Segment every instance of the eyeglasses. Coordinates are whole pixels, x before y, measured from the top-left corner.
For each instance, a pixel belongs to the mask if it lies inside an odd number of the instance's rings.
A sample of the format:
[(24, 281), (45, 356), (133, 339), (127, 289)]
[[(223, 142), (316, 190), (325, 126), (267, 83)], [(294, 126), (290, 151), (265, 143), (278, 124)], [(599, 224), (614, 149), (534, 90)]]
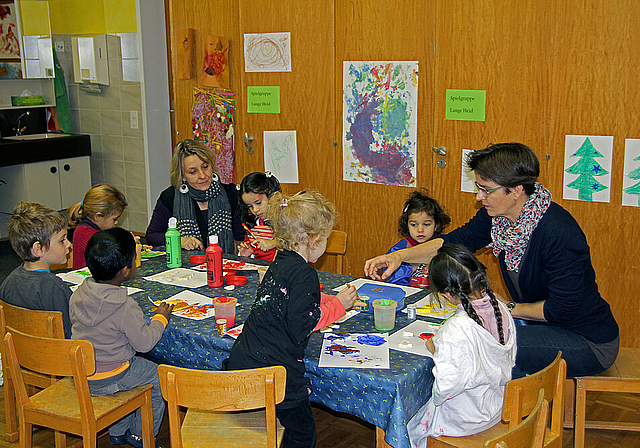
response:
[(503, 188), (503, 186), (499, 186), (495, 188), (491, 189), (487, 189), (484, 187), (478, 184), (477, 181), (474, 181), (474, 184), (477, 191), (482, 193), (487, 197), (492, 193), (502, 188)]

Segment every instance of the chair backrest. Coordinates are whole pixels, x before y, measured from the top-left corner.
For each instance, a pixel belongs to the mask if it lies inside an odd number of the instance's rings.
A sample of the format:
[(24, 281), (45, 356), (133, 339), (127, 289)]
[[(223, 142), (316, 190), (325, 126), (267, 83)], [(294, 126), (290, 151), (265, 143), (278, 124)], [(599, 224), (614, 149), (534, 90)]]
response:
[(17, 330), (35, 336), (64, 339), (63, 317), (61, 311), (51, 311), (33, 310), (9, 304), (0, 300), (0, 308), (4, 308), (3, 318), (0, 316), (0, 333), (3, 338), (6, 331), (5, 326)]
[(564, 402), (565, 396), (566, 362), (561, 356), (563, 352), (558, 352), (557, 356), (551, 364), (540, 371), (525, 377), (509, 381), (506, 385), (503, 408), (502, 419), (508, 422), (511, 429), (521, 422), (522, 418), (530, 413), (536, 405), (539, 391), (543, 388), (545, 392), (544, 399), (551, 404), (551, 422), (550, 429), (555, 434), (562, 435), (564, 420)]
[[(15, 375), (14, 372), (19, 372), (21, 367), (43, 374), (58, 376), (73, 376), (81, 412), (92, 421), (94, 416), (88, 384), (86, 376), (95, 373), (95, 355), (93, 345), (90, 341), (40, 337), (29, 335), (20, 331), (7, 328), (7, 332), (4, 337), (5, 352), (8, 357), (9, 375), (14, 383), (16, 399), (20, 407), (29, 402), (29, 398), (26, 387), (21, 375)], [(4, 312), (1, 308), (0, 315)]]
[(162, 364), (158, 368), (162, 396), (166, 399), (169, 414), (172, 445), (181, 443), (180, 426), (178, 422), (178, 406), (203, 410), (228, 411), (250, 410), (266, 408), (267, 435), (268, 446), (275, 446), (276, 432), (275, 405), (284, 400), (286, 381), (286, 369), (282, 366), (277, 366), (235, 371), (209, 371), (188, 369)]
[(493, 439), (487, 441), (484, 445), (485, 448), (522, 448), (526, 447), (537, 448), (542, 448), (544, 444), (545, 438), (546, 423), (548, 414), (548, 403), (544, 398), (545, 392), (541, 389), (538, 394), (537, 400), (533, 408), (526, 419), (505, 433)]
[(326, 254), (333, 255), (337, 255), (337, 273), (342, 275), (343, 267), (343, 257), (346, 252), (346, 246), (347, 236), (346, 232), (339, 230), (332, 230), (327, 242), (327, 246), (325, 252)]

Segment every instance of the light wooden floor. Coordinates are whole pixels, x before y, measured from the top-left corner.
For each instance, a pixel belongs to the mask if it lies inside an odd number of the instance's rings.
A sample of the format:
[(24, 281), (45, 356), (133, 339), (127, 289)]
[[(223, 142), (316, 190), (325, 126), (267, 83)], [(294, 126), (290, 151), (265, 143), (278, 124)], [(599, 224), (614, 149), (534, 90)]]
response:
[[(316, 448), (375, 448), (375, 427), (346, 414), (339, 415), (322, 406), (313, 404), (318, 433)], [(640, 397), (629, 394), (611, 394), (594, 392), (588, 394), (587, 413), (588, 418), (611, 419), (615, 420), (640, 422)], [(625, 448), (640, 447), (640, 433), (632, 432), (587, 430), (586, 439), (586, 448)], [(42, 429), (34, 431), (33, 448), (53, 447), (53, 431), (46, 429)], [(5, 426), (3, 393), (0, 386), (0, 448), (10, 447), (17, 448), (19, 443), (9, 443), (4, 441)], [(168, 421), (166, 415), (158, 437), (160, 446), (164, 448), (170, 448), (169, 440)], [(569, 448), (573, 446), (572, 434), (570, 430), (564, 430), (563, 448)], [(109, 438), (103, 437), (99, 440), (98, 447), (103, 448), (110, 447)]]

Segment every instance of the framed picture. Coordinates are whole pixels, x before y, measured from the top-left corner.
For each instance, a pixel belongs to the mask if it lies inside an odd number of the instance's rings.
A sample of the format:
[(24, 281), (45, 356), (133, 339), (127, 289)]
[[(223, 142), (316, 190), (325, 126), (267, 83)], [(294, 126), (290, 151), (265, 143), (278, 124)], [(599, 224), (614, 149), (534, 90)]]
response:
[(0, 61), (8, 62), (15, 61), (20, 62), (20, 55), (19, 36), (17, 24), (17, 6), (13, 0), (0, 0)]

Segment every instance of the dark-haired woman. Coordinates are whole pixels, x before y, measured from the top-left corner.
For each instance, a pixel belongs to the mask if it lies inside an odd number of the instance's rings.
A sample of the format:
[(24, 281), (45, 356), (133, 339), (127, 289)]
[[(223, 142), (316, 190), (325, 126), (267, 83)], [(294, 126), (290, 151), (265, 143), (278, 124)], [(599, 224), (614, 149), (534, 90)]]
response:
[(551, 194), (544, 186), (536, 181), (539, 174), (539, 161), (531, 149), (519, 143), (502, 143), (471, 153), (465, 163), (475, 173), (477, 193), (475, 198), (484, 205), (469, 222), (442, 237), (412, 248), (376, 257), (365, 263), (365, 274), (379, 279), (378, 268), (389, 267), (381, 277), (389, 276), (402, 262), (428, 262), (443, 243), (461, 243), (474, 252), (491, 244), (494, 255), (498, 257), (503, 277), (512, 300), (507, 302), (514, 318), (523, 320), (526, 325), (517, 327), (517, 340), (518, 350), (514, 378), (538, 371), (550, 363), (560, 349), (567, 364), (567, 376), (593, 375), (605, 370), (615, 362), (619, 346), (618, 326), (606, 301), (599, 294), (586, 237), (571, 214), (551, 200)]

